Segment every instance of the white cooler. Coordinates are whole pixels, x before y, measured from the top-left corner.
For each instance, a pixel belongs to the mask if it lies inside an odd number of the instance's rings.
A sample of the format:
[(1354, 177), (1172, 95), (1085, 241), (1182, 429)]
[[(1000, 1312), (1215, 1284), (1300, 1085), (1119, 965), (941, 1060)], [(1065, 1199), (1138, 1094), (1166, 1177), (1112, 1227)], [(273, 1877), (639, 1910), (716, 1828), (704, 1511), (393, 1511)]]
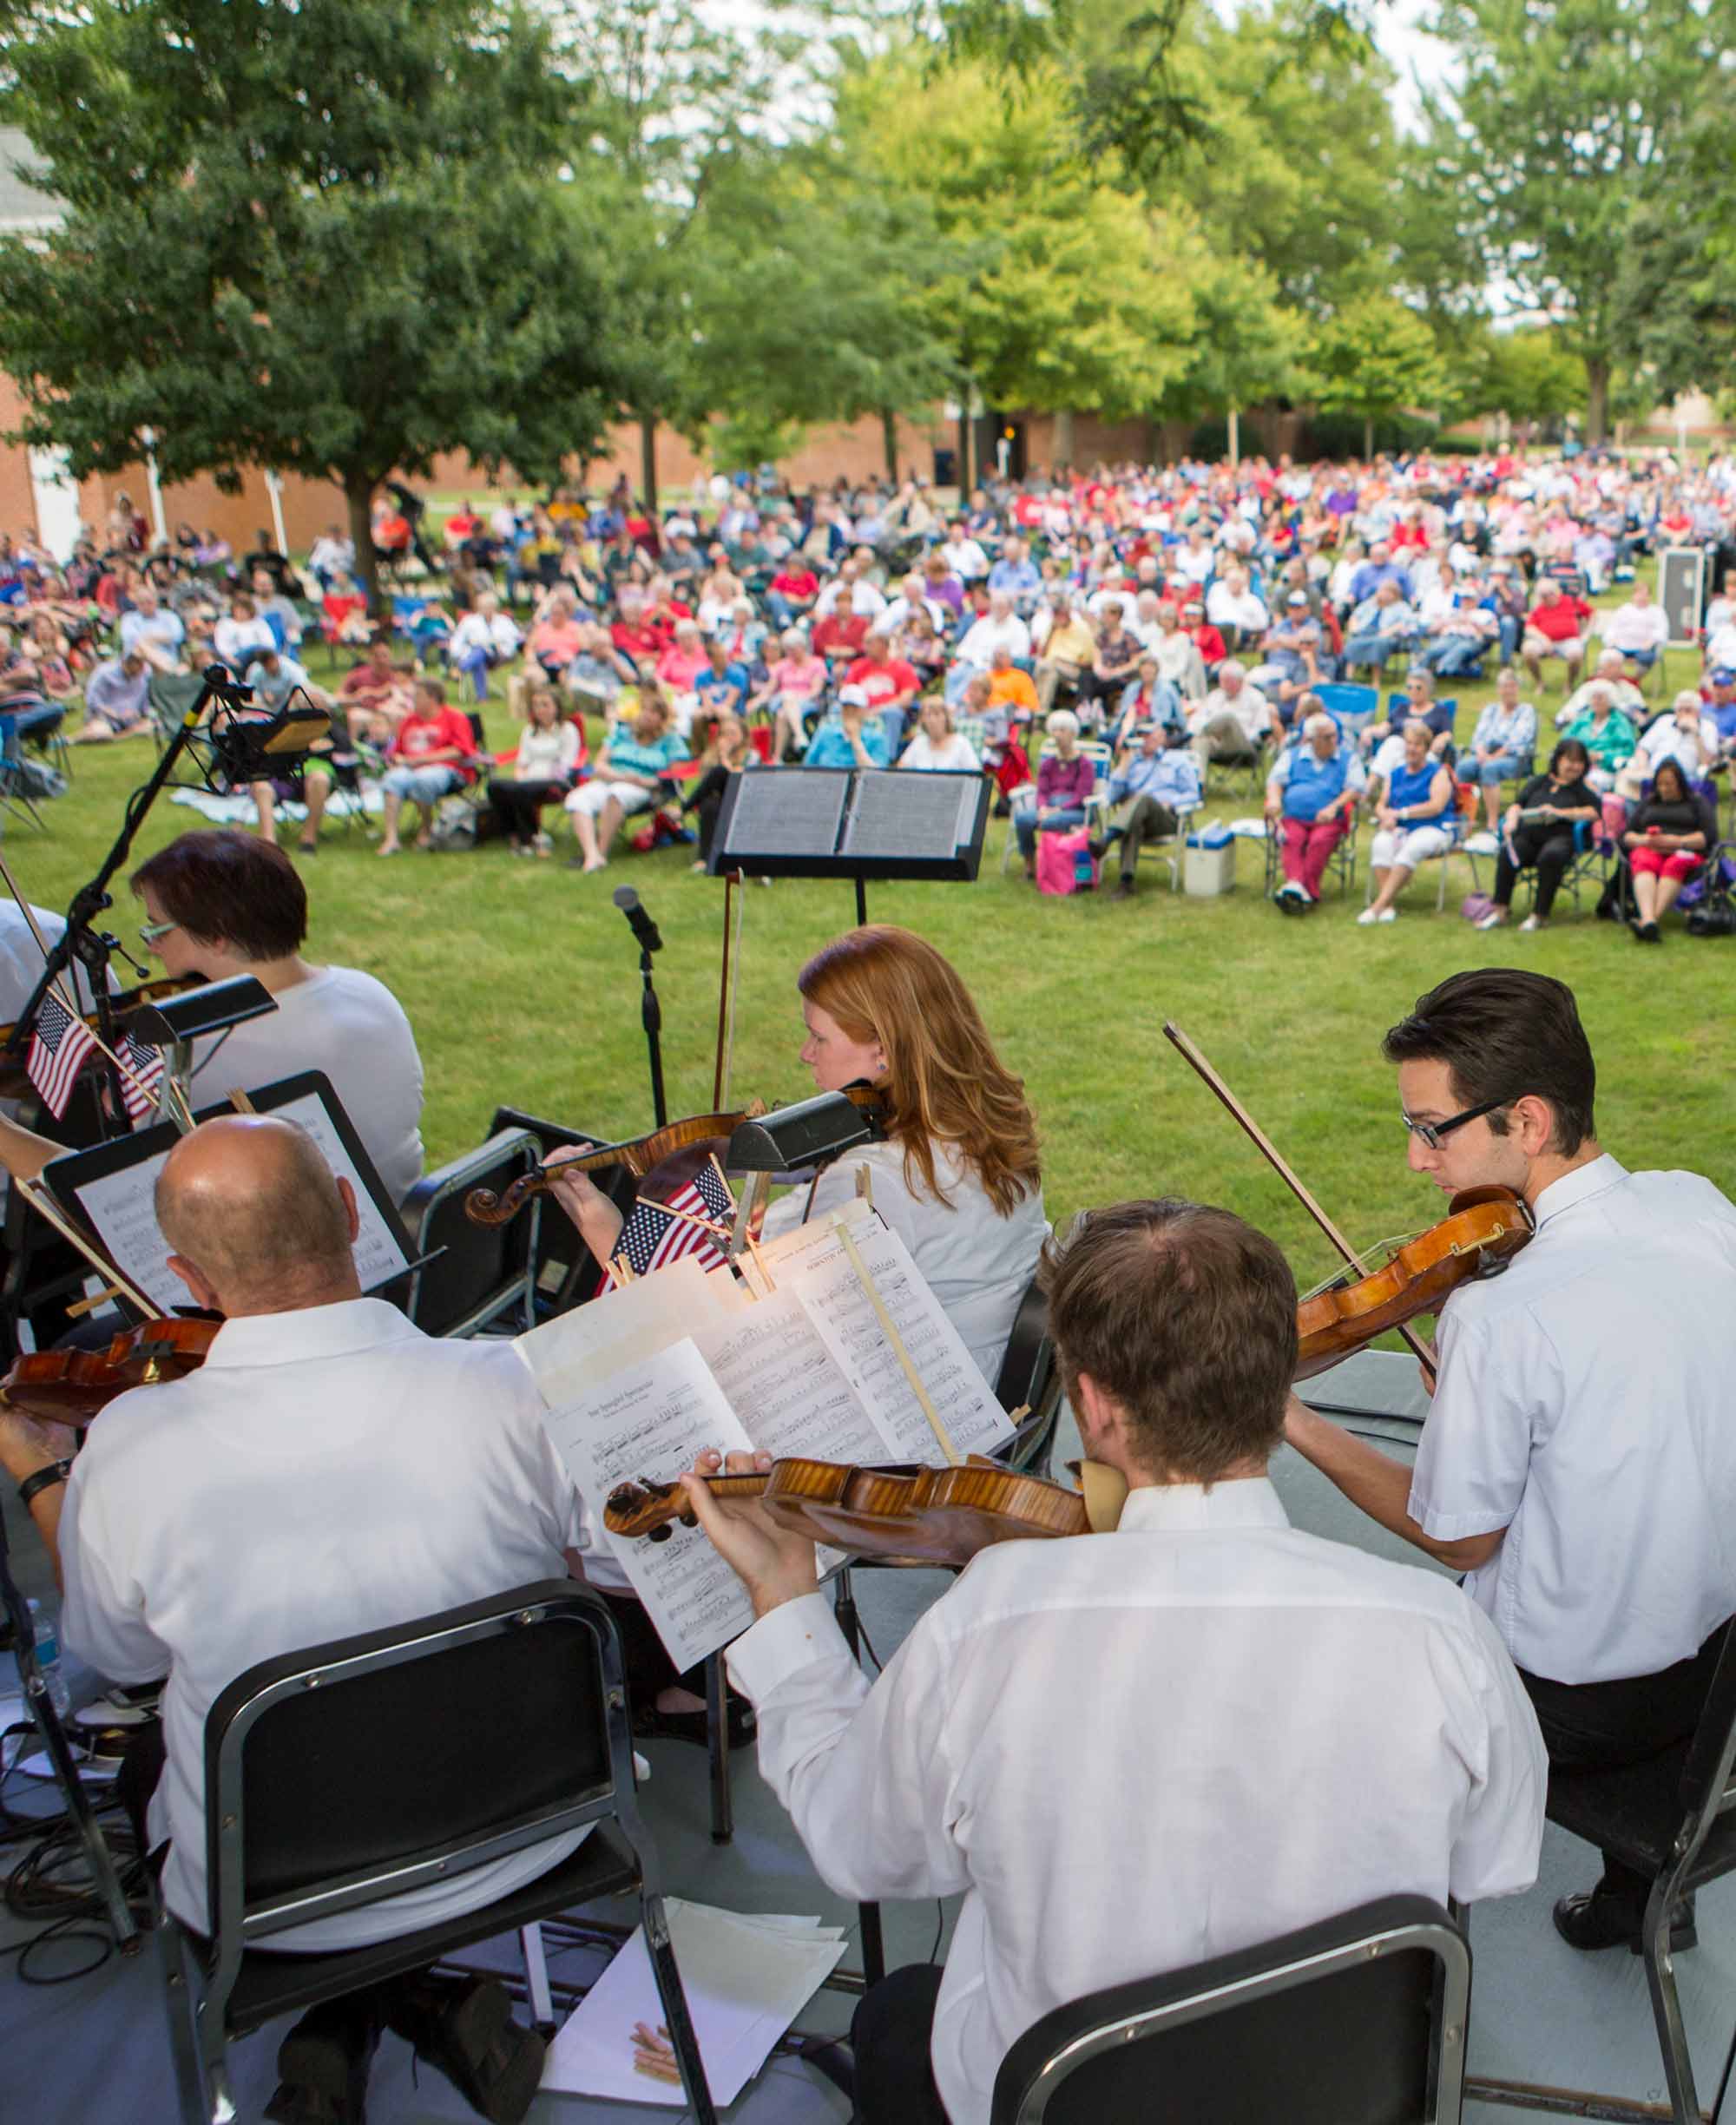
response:
[(1190, 840), (1185, 850), (1183, 867), (1183, 890), (1187, 895), (1196, 897), (1216, 897), (1230, 892), (1234, 888), (1236, 842), (1233, 837), (1219, 847), (1203, 847)]

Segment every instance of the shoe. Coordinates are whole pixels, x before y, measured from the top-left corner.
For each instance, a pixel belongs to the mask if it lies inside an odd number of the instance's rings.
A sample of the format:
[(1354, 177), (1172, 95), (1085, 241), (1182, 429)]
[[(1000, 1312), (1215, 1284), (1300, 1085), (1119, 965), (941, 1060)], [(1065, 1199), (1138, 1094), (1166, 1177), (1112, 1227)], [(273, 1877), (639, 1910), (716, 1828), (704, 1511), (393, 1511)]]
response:
[(1378, 919), (1376, 911), (1370, 905), (1359, 912), (1356, 918), (1358, 926), (1372, 926)]
[(319, 851), (319, 840), (299, 839), (296, 845), (298, 853), (306, 856), (317, 856)]
[(1380, 911), (1376, 919), (1380, 924), (1391, 924), (1396, 921), (1396, 909), (1390, 907)]
[(1290, 915), (1300, 912), (1307, 898), (1299, 882), (1287, 881), (1277, 890), (1274, 898), (1281, 911)]
[(1504, 926), (1506, 919), (1504, 913), (1491, 911), (1480, 918), (1474, 926), (1480, 931), (1490, 931)]
[(1652, 944), (1662, 944), (1661, 931), (1656, 920), (1641, 923), (1638, 927), (1637, 935), (1642, 942)]
[(1134, 886), (1131, 879), (1121, 878), (1108, 897), (1113, 901), (1128, 900), (1134, 897)]
[(303, 2017), (282, 2041), (278, 2056), (279, 2086), (262, 2114), (275, 2125), (365, 2125), (366, 2087), (372, 2062), (378, 2043), (379, 2025), (372, 2002), (328, 2001)]
[(1113, 838), (1107, 836), (1091, 838), (1087, 844), (1088, 852), (1094, 862), (1101, 863), (1113, 844)]
[(1533, 913), (1528, 915), (1519, 925), (1521, 931), (1526, 933), (1535, 932), (1546, 926), (1544, 919)]
[(1495, 833), (1488, 830), (1483, 830), (1470, 835), (1463, 845), (1467, 852), (1478, 855), (1496, 856), (1499, 852), (1499, 843)]
[(401, 1986), (387, 2009), (387, 2025), (450, 2082), (476, 2111), (493, 2125), (520, 2125), (536, 2096), (542, 2072), (546, 2047), (542, 2036), (513, 2022), (510, 1998), (497, 1981), (478, 1978), (453, 1986), (431, 1980)]
[[(654, 1705), (635, 1710), (631, 1728), (635, 1739), (668, 1739), (686, 1741), (705, 1748), (709, 1746), (708, 1714), (703, 1710), (669, 1712), (658, 1710)], [(751, 1747), (757, 1740), (757, 1721), (752, 1704), (732, 1694), (726, 1700), (728, 1742), (732, 1749)]]
[[(1626, 1898), (1606, 1891), (1601, 1885), (1591, 1891), (1576, 1893), (1560, 1899), (1553, 1907), (1552, 1920), (1560, 1937), (1575, 1949), (1588, 1953), (1625, 1944), (1636, 1957), (1642, 1952), (1642, 1911)], [(1669, 1927), (1668, 1949), (1673, 1955), (1698, 1946), (1693, 1900), (1690, 1895), (1678, 1908)]]

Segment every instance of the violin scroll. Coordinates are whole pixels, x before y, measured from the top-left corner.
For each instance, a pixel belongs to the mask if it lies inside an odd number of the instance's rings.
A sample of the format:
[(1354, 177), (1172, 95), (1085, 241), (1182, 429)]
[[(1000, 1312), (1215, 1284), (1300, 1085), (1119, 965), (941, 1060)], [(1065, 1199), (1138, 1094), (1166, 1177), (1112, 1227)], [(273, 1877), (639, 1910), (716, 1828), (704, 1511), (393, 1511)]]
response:
[(536, 1194), (547, 1191), (551, 1185), (550, 1176), (544, 1172), (521, 1175), (500, 1193), (483, 1186), (470, 1190), (464, 1198), (464, 1214), (470, 1220), (482, 1227), (495, 1227), (508, 1224)]

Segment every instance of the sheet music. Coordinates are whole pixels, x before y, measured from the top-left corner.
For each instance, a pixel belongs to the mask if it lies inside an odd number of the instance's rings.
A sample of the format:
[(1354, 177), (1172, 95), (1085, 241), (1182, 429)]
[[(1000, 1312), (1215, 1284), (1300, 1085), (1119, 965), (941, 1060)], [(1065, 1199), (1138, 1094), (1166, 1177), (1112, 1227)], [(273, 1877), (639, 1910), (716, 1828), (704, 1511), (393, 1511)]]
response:
[[(839, 1236), (836, 1220), (816, 1220), (766, 1250), (779, 1293), (797, 1298), (898, 1460), (936, 1464), (942, 1449)], [(902, 1239), (865, 1208), (846, 1220), (847, 1229), (955, 1449), (960, 1455), (988, 1451), (1014, 1430), (961, 1339), (917, 1271)]]
[(890, 1435), (883, 1435), (793, 1294), (779, 1293), (752, 1306), (736, 1318), (694, 1336), (694, 1343), (758, 1449), (778, 1455), (869, 1465), (898, 1457)]
[(532, 1374), (545, 1403), (551, 1407), (576, 1399), (619, 1365), (655, 1355), (700, 1326), (726, 1319), (747, 1303), (746, 1296), (727, 1272), (707, 1273), (695, 1255), (687, 1255), (627, 1285), (605, 1289), (587, 1303), (514, 1339), (513, 1350)]
[[(753, 1444), (691, 1340), (681, 1340), (660, 1353), (627, 1365), (582, 1396), (547, 1412), (545, 1425), (582, 1494), (598, 1510), (617, 1484), (644, 1477), (663, 1483), (691, 1466), (701, 1448), (749, 1451)], [(732, 1568), (719, 1555), (702, 1530), (675, 1526), (667, 1542), (628, 1541), (604, 1531), (602, 1537), (634, 1587), (678, 1670), (685, 1670), (739, 1636), (754, 1620), (751, 1602)]]
[(771, 774), (757, 772), (746, 773), (739, 780), (725, 852), (766, 856), (832, 856), (835, 849), (851, 778), (840, 772), (785, 770)]
[[(855, 777), (854, 793), (840, 852), (866, 858), (952, 859), (961, 840), (968, 840), (982, 778), (976, 775), (865, 770)], [(965, 784), (972, 808), (968, 814), (963, 809), (959, 785)]]
[[(103, 1177), (80, 1183), (76, 1196), (116, 1266), (131, 1283), (166, 1312), (189, 1302), (189, 1293), (167, 1265), (168, 1247), (156, 1220), (154, 1201), (155, 1183), (168, 1154), (166, 1149)], [(319, 1094), (312, 1093), (267, 1111), (272, 1117), (297, 1122), (315, 1141), (334, 1174), (349, 1181), (355, 1193), (360, 1224), (353, 1253), (363, 1292), (373, 1292), (404, 1270), (409, 1260), (401, 1232), (388, 1224), (350, 1155)]]

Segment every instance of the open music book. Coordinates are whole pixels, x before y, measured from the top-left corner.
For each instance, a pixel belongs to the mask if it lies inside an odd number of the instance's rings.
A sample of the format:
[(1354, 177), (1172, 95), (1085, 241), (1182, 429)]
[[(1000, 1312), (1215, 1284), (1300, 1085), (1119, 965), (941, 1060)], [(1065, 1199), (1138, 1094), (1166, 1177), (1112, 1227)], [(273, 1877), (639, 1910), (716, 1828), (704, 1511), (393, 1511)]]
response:
[[(707, 1277), (690, 1256), (522, 1337), (515, 1345), (548, 1404), (547, 1428), (597, 1518), (609, 1492), (626, 1479), (671, 1480), (705, 1447), (862, 1464), (929, 1463), (987, 1451), (1011, 1434), (1012, 1426), (899, 1238), (864, 1204), (813, 1222), (759, 1250), (746, 1293), (722, 1271)], [(667, 1543), (605, 1538), (679, 1668), (687, 1668), (737, 1637), (753, 1619), (745, 1592), (700, 1530), (677, 1527)]]

